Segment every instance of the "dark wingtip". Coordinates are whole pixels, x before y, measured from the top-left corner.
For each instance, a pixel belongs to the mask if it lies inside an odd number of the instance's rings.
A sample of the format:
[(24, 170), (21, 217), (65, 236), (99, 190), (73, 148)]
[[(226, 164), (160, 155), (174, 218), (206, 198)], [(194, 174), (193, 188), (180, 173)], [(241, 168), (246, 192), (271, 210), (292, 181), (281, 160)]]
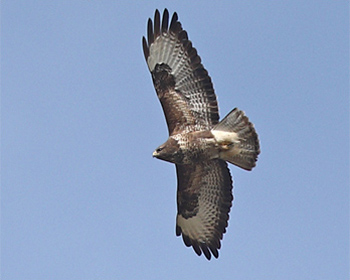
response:
[(156, 9), (154, 17), (154, 37), (157, 38), (160, 34), (160, 14), (158, 10), (159, 9)]
[(166, 32), (168, 29), (169, 17), (169, 13), (167, 9), (164, 9), (162, 21), (162, 25), (161, 30), (162, 32)]
[(178, 18), (178, 16), (176, 12), (175, 11), (172, 17), (169, 29), (173, 31), (174, 32), (176, 32), (177, 28)]
[(180, 236), (182, 232), (181, 228), (177, 225), (176, 226), (176, 236)]
[(178, 16), (176, 12), (173, 13), (172, 21), (175, 20), (173, 21), (178, 21)]
[(147, 62), (149, 55), (149, 48), (147, 44), (146, 38), (143, 36), (142, 38), (142, 42), (144, 55), (146, 62)]
[(195, 252), (198, 256), (201, 256), (202, 252), (202, 251), (197, 243), (193, 242), (192, 245), (193, 248)]
[(206, 258), (209, 260), (211, 259), (211, 255), (206, 244), (202, 243), (201, 245), (200, 243), (200, 247)]
[(211, 252), (215, 258), (218, 258), (219, 254), (218, 251), (219, 247), (218, 249), (214, 247), (210, 246), (209, 248)]
[(192, 247), (195, 253), (199, 256), (203, 255), (201, 254), (203, 253), (205, 257), (209, 260), (211, 260), (211, 259), (212, 254), (215, 258), (218, 258), (219, 254), (218, 249), (220, 249), (220, 241), (218, 242), (219, 246), (217, 246), (214, 244), (207, 245), (209, 244), (197, 242), (193, 240), (188, 236), (183, 234), (180, 227), (176, 225), (176, 235), (178, 236), (182, 234), (182, 238), (184, 243), (187, 247)]
[[(148, 19), (147, 26), (147, 41), (145, 37), (142, 38), (142, 42), (144, 54), (146, 60), (146, 62), (149, 55), (149, 47), (154, 41), (158, 36), (160, 36), (161, 32), (167, 32), (168, 28), (169, 18), (169, 13), (167, 9), (165, 8), (163, 13), (163, 17), (161, 22), (160, 19), (160, 13), (158, 9), (155, 10), (154, 20), (153, 23), (151, 18)], [(173, 18), (175, 21), (174, 25), (175, 24), (177, 20), (177, 16), (175, 12)]]
[(148, 26), (147, 31), (148, 29), (147, 35), (148, 43), (149, 47), (154, 41), (154, 37), (153, 28), (152, 21), (149, 17), (148, 22)]

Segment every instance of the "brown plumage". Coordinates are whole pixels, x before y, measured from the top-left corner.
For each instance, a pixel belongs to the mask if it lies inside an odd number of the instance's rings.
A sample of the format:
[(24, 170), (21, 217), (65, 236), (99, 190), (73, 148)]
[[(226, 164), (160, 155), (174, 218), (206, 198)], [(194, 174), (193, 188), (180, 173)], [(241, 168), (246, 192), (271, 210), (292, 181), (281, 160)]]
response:
[(142, 41), (145, 58), (152, 77), (153, 83), (162, 106), (167, 122), (169, 134), (169, 139), (154, 151), (153, 156), (176, 164), (177, 177), (178, 183), (177, 202), (178, 212), (176, 222), (176, 236), (182, 235), (185, 244), (192, 247), (198, 255), (204, 254), (208, 260), (213, 256), (217, 258), (221, 240), (228, 224), (229, 214), (233, 199), (232, 192), (232, 179), (226, 161), (230, 162), (246, 170), (251, 170), (254, 166), (260, 151), (258, 138), (253, 125), (241, 110), (234, 109), (219, 123), (218, 105), (211, 80), (191, 42), (188, 38), (187, 32), (183, 30), (176, 13), (174, 13), (169, 26), (169, 12), (165, 9), (161, 21), (159, 11), (156, 10), (153, 23), (149, 18), (147, 29), (147, 41), (144, 36)]

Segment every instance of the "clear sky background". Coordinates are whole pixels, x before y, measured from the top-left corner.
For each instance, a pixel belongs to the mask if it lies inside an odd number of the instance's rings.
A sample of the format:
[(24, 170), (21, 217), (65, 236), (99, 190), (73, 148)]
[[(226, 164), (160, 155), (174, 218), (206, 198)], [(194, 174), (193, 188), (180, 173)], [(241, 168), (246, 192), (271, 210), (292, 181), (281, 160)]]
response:
[[(175, 279), (239, 279), (250, 280), (349, 279), (349, 6), (347, 1), (140, 1), (2, 1), (1, 12), (1, 280)], [(167, 139), (166, 123), (142, 53), (141, 37), (146, 34), (146, 23), (158, 7), (162, 12), (165, 7), (172, 13), (177, 12), (213, 81), (223, 118), (234, 106), (244, 110), (255, 125), (260, 137), (262, 151), (256, 168), (251, 173), (230, 165), (234, 181), (234, 205), (231, 211), (228, 230), (223, 240), (219, 259), (208, 262), (203, 256), (199, 257), (175, 235), (176, 195), (176, 179), (174, 165), (151, 158), (153, 150)]]

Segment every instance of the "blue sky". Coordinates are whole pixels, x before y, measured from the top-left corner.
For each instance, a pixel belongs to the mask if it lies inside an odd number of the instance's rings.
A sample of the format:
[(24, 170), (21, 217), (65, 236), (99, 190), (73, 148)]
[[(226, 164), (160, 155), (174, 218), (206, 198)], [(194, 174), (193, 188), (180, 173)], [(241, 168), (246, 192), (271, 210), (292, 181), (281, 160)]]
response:
[[(2, 1), (1, 10), (1, 280), (110, 279), (349, 279), (349, 1), (203, 1), (199, 2), (149, 1)], [(204, 257), (198, 257), (175, 236), (176, 194), (176, 179), (174, 165), (151, 158), (153, 150), (167, 139), (166, 123), (142, 54), (141, 37), (146, 34), (146, 24), (156, 8), (177, 12), (213, 81), (222, 117), (235, 107), (243, 109), (254, 123), (260, 138), (262, 151), (256, 168), (251, 173), (230, 165), (234, 181), (234, 206), (231, 210), (228, 230), (223, 240), (219, 259), (208, 262)]]

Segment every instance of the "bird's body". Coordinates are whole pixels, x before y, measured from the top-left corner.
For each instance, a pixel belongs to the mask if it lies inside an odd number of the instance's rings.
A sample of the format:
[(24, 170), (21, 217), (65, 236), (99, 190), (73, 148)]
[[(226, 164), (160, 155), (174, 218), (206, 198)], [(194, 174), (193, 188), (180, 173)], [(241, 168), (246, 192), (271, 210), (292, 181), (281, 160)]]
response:
[[(185, 132), (170, 136), (166, 143), (160, 146), (153, 154), (153, 156), (173, 163), (180, 164), (190, 164), (198, 161), (199, 160), (210, 160), (216, 158), (218, 158), (218, 154), (216, 144), (212, 134), (210, 131), (191, 131), (189, 132)], [(172, 147), (170, 152), (177, 155), (176, 159), (169, 158), (169, 161), (165, 156), (168, 150), (167, 147)]]
[(153, 156), (159, 159), (174, 163), (176, 167), (178, 184), (177, 201), (176, 236), (182, 235), (185, 244), (192, 247), (199, 256), (202, 252), (209, 260), (213, 254), (217, 259), (221, 240), (228, 224), (229, 214), (233, 199), (232, 190), (232, 179), (226, 161), (250, 171), (254, 166), (260, 151), (258, 138), (253, 125), (245, 115), (243, 111), (235, 108), (223, 119), (219, 122), (218, 106), (211, 79), (201, 63), (201, 60), (178, 19), (175, 12), (169, 25), (169, 14), (165, 8), (161, 22), (159, 11), (155, 12), (154, 22), (149, 18), (147, 40), (143, 37), (143, 48), (146, 61), (152, 76), (153, 83), (162, 106), (167, 122), (169, 134), (168, 140), (154, 151)]

